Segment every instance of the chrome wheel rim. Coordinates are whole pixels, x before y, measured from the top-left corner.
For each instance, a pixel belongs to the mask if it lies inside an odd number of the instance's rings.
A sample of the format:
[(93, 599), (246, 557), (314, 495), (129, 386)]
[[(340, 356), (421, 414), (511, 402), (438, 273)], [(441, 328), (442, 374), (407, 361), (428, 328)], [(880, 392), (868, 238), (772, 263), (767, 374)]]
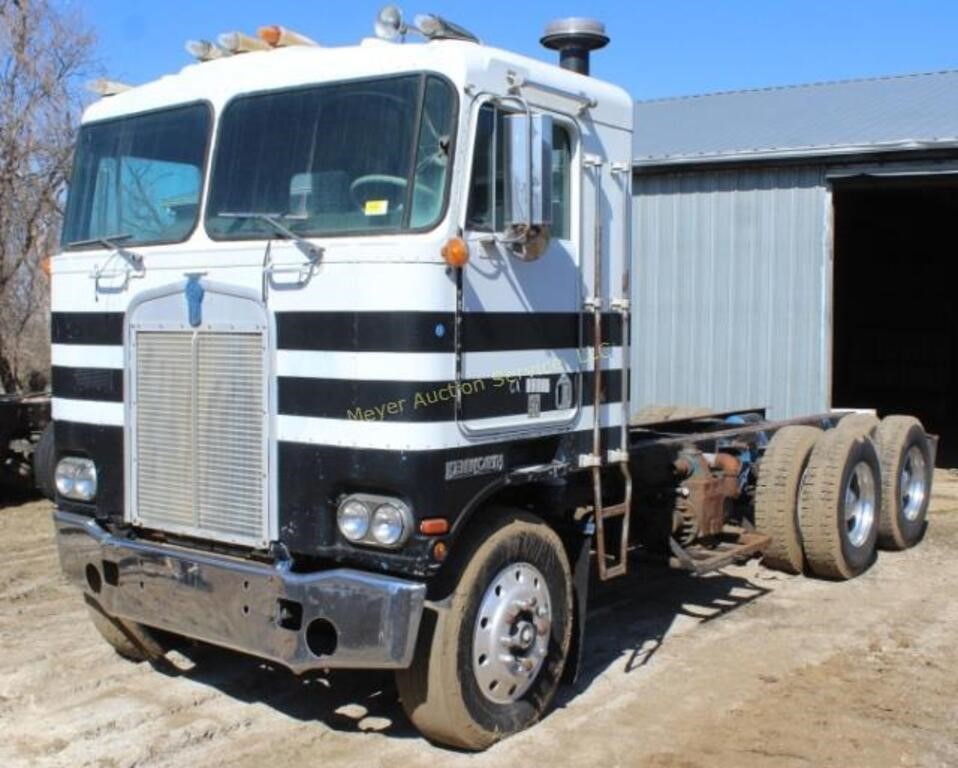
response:
[(918, 519), (923, 508), (927, 493), (926, 463), (924, 455), (918, 445), (912, 445), (906, 453), (901, 472), (899, 488), (900, 492), (900, 504), (904, 516), (908, 521), (913, 522)]
[(876, 485), (874, 473), (866, 462), (859, 462), (855, 467), (846, 484), (844, 499), (844, 518), (848, 540), (853, 547), (859, 548), (867, 541), (875, 523), (876, 503)]
[(541, 670), (547, 654), (552, 620), (551, 602), (545, 578), (537, 568), (529, 563), (522, 562), (510, 565), (499, 572), (491, 582), (481, 600), (474, 628), (472, 657), (473, 669), (479, 689), (488, 700), (498, 704), (508, 704), (514, 702), (527, 692)]

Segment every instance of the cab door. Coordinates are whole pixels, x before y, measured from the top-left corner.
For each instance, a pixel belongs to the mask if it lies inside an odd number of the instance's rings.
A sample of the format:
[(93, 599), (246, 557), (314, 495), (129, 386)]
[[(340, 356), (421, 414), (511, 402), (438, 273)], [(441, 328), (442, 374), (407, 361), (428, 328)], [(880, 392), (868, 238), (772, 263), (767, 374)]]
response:
[(458, 422), (466, 433), (513, 431), (554, 431), (576, 420), (582, 399), (584, 365), (590, 358), (583, 350), (582, 301), (579, 207), (579, 137), (575, 121), (554, 113), (553, 120), (551, 236), (542, 255), (527, 262), (516, 256), (511, 245), (503, 241), (504, 107), (488, 102), (478, 107), (464, 232), (472, 256), (460, 275), (457, 338), (459, 395)]

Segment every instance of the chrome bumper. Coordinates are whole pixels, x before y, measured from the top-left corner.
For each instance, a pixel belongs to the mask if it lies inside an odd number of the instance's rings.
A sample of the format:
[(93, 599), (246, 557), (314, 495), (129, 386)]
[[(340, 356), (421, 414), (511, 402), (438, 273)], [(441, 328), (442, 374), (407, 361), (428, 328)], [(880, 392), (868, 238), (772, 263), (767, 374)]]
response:
[(109, 614), (281, 663), (296, 672), (319, 668), (405, 668), (411, 663), (425, 598), (425, 584), (348, 569), (337, 569), (302, 575), (264, 564), (158, 544), (114, 537), (88, 517), (55, 510), (54, 520), (61, 567), (68, 578), (94, 598)]

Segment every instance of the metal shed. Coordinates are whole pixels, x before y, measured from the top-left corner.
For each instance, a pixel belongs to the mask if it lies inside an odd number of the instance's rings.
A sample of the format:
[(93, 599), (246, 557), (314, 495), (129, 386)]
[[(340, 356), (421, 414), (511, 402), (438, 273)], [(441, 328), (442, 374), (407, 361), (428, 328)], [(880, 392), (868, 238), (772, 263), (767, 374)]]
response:
[(877, 407), (880, 412), (915, 412), (948, 443), (958, 443), (958, 411), (952, 397), (958, 382), (958, 337), (949, 283), (958, 211), (958, 71), (723, 93), (637, 103), (634, 154), (634, 328), (632, 396), (636, 409), (649, 404), (704, 405), (722, 410), (763, 405), (776, 419), (836, 407)]

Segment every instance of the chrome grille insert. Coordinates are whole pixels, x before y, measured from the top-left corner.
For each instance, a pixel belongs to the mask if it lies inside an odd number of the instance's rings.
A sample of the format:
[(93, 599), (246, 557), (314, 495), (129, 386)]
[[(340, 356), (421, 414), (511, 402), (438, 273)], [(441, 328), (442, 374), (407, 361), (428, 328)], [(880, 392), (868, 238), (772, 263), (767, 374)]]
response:
[(144, 527), (253, 546), (264, 546), (269, 540), (267, 485), (267, 422), (266, 335), (264, 329), (248, 332), (201, 330), (147, 330), (134, 328), (131, 333), (132, 353), (132, 485), (133, 523)]

